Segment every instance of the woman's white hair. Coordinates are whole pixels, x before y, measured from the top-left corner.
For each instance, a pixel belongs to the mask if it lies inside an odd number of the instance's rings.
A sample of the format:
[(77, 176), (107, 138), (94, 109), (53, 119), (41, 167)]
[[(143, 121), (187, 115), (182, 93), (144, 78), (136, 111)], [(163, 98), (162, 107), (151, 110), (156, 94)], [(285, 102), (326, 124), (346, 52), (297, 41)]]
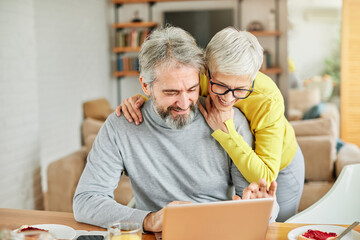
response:
[(240, 76), (249, 75), (253, 81), (263, 62), (263, 49), (255, 36), (248, 32), (244, 31), (240, 31), (232, 27), (227, 27), (216, 34), (207, 45), (205, 59), (206, 63), (212, 74), (218, 72), (227, 75), (233, 75)]
[(153, 31), (150, 36), (142, 45), (139, 55), (140, 71), (140, 75), (144, 77), (144, 82), (145, 82), (151, 85), (156, 79), (157, 74), (161, 74), (162, 70), (168, 70), (177, 67), (188, 66), (193, 67), (199, 71), (204, 67), (204, 53), (202, 49), (198, 47), (194, 38), (187, 32), (180, 28), (167, 25), (163, 28), (159, 28)]

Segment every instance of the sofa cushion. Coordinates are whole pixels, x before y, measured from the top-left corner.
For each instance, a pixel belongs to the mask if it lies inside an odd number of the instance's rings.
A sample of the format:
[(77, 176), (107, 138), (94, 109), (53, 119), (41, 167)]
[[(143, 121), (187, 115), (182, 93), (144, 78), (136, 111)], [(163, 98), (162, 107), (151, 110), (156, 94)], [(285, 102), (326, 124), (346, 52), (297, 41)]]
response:
[(342, 169), (347, 165), (352, 164), (356, 164), (360, 163), (360, 149), (357, 145), (350, 143), (346, 143), (340, 150), (338, 154), (338, 158), (337, 159), (335, 169), (336, 167), (336, 176), (337, 178), (340, 174)]
[(87, 154), (85, 146), (78, 151), (71, 154), (50, 164), (47, 169), (47, 183), (48, 187), (45, 202), (46, 200), (45, 210), (54, 211), (72, 212), (72, 208), (73, 196), (79, 180), (86, 163), (86, 158)]
[(87, 153), (89, 154), (90, 150), (91, 150), (92, 146), (94, 143), (96, 136), (96, 134), (92, 134), (88, 136), (87, 137), (85, 140), (84, 145), (86, 148)]
[(304, 113), (306, 111), (311, 108), (311, 107), (320, 103), (321, 101), (321, 94), (319, 89), (318, 88), (314, 88), (312, 89), (291, 89), (289, 90), (288, 99), (289, 99), (288, 104), (289, 109), (297, 109)]
[(333, 182), (319, 181), (320, 182), (315, 181), (311, 182), (305, 183), (302, 196), (299, 207), (299, 211), (301, 211), (307, 208), (316, 202), (320, 199), (329, 191), (333, 184)]
[(117, 187), (114, 192), (114, 197), (115, 201), (121, 204), (126, 205), (128, 204), (133, 197), (133, 194), (129, 178), (123, 174), (121, 177), (121, 178)]
[(85, 102), (83, 105), (84, 118), (91, 118), (96, 119), (101, 121), (105, 121), (109, 114), (113, 112), (114, 111), (111, 107), (110, 104), (107, 99), (103, 98), (99, 98), (101, 99), (97, 99)]
[(83, 123), (82, 126), (82, 136), (83, 144), (85, 144), (85, 140), (91, 135), (97, 135), (97, 134), (104, 122), (102, 121), (90, 118), (86, 118)]
[(335, 124), (336, 124), (332, 119), (328, 118), (319, 118), (315, 119), (309, 119), (305, 120), (293, 121), (290, 122), (294, 129), (296, 137), (297, 136), (328, 136), (332, 137), (334, 142), (336, 142), (337, 137), (337, 133)]
[(336, 156), (336, 151), (335, 144), (332, 139), (328, 136), (298, 136), (297, 139), (299, 145), (302, 150), (304, 156), (305, 162), (305, 179), (308, 181), (333, 181), (334, 173), (334, 163)]
[(332, 103), (327, 103), (322, 113), (321, 114), (321, 118), (328, 118), (333, 120), (334, 124), (335, 135), (338, 139), (339, 136), (340, 128), (340, 116), (338, 107), (334, 104)]
[(290, 121), (294, 121), (301, 120), (303, 116), (303, 112), (297, 109), (290, 109), (289, 108), (288, 113), (287, 119)]
[(87, 137), (84, 142), (85, 148), (86, 146), (87, 153), (89, 153), (91, 149), (95, 139), (97, 135), (96, 134), (92, 134), (88, 136)]
[[(80, 150), (49, 164), (47, 171), (47, 178), (48, 188), (45, 197), (45, 210), (50, 211), (72, 212), (72, 204), (75, 191), (83, 170), (86, 164), (87, 152), (87, 148), (83, 147)], [(123, 175), (114, 192), (114, 197), (116, 201), (126, 206), (133, 197), (132, 190), (128, 176)]]
[(332, 122), (333, 120), (333, 125), (334, 127), (330, 130), (332, 130), (335, 137), (339, 137), (339, 132), (340, 120), (339, 111), (336, 105), (332, 103), (326, 103), (322, 102), (312, 107), (307, 111), (304, 114), (302, 118), (303, 120), (321, 118), (326, 118), (331, 119)]
[(313, 106), (305, 112), (302, 119), (304, 120), (308, 119), (312, 119), (319, 118), (322, 112), (323, 112), (326, 105), (326, 103), (322, 103), (324, 102), (317, 104)]

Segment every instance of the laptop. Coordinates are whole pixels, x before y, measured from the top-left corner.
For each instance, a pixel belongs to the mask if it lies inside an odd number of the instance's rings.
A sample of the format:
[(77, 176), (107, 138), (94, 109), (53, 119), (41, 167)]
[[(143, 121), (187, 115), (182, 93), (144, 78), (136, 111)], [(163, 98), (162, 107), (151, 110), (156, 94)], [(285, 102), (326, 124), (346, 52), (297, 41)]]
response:
[(268, 198), (262, 199), (238, 200), (204, 203), (198, 203), (178, 205), (172, 205), (164, 207), (163, 232), (155, 234), (157, 240), (220, 240), (237, 240), (241, 239), (250, 240), (258, 240), (265, 239), (274, 201), (275, 200)]

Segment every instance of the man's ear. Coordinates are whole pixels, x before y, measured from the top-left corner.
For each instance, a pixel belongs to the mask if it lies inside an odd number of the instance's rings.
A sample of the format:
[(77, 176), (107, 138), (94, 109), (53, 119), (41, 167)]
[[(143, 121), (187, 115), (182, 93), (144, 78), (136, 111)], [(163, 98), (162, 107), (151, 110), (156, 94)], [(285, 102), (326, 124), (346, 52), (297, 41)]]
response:
[(141, 77), (139, 78), (143, 92), (148, 96), (150, 96), (151, 92), (150, 87), (150, 85), (144, 82), (144, 78), (143, 76), (139, 76)]

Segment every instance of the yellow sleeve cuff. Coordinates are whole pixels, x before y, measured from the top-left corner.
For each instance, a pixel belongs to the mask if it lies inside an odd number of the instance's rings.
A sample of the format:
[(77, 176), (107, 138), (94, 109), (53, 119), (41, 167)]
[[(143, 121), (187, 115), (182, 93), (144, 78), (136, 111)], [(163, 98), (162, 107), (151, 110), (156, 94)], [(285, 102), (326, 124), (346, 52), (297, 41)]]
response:
[(146, 100), (144, 101), (146, 101), (150, 99), (146, 96), (141, 94), (135, 94), (141, 96)]
[(228, 119), (225, 123), (226, 126), (228, 130), (229, 134), (226, 133), (218, 129), (212, 133), (212, 135), (223, 147), (226, 151), (233, 151), (234, 148), (238, 148), (241, 149), (243, 154), (249, 153), (252, 149), (244, 140), (242, 136), (237, 133), (233, 120), (234, 119)]

